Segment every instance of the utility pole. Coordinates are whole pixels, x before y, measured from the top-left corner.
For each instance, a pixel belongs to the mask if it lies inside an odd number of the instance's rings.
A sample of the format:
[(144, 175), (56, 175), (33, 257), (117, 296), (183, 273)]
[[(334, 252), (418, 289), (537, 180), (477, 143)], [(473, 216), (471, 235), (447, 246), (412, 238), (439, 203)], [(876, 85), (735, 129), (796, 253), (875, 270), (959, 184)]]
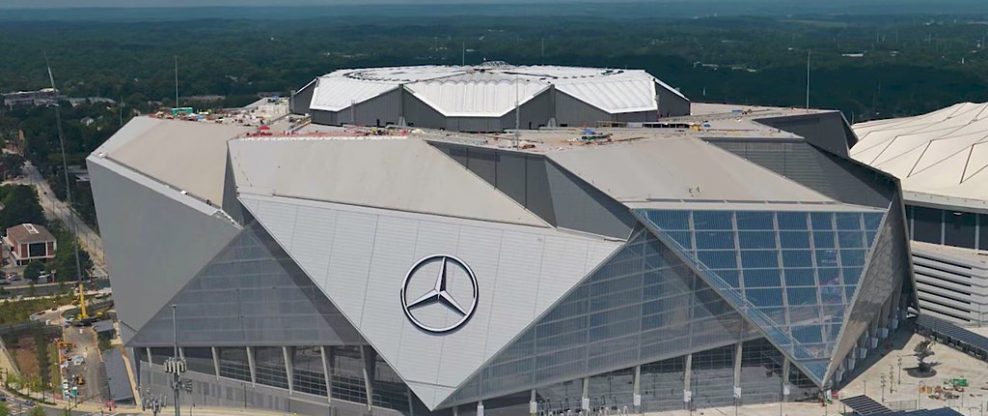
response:
[(174, 57), (174, 72), (175, 94), (175, 108), (179, 107), (179, 90), (178, 67), (178, 63), (177, 54)]
[(809, 49), (807, 52), (806, 81), (806, 109), (808, 110), (810, 107), (810, 84), (811, 56), (811, 52)]
[(174, 395), (174, 412), (175, 416), (180, 416), (181, 409), (180, 394), (183, 389), (190, 393), (191, 389), (191, 382), (187, 383), (182, 380), (181, 374), (186, 371), (186, 363), (184, 359), (180, 357), (177, 336), (177, 322), (176, 315), (177, 305), (172, 303), (173, 336), (174, 346), (173, 357), (168, 358), (164, 364), (166, 373), (172, 374), (172, 387)]
[(461, 48), (461, 66), (465, 66), (465, 53), (466, 55), (465, 41), (462, 41)]
[(518, 81), (519, 79), (517, 75), (515, 78), (516, 93), (515, 106), (515, 121), (514, 144), (513, 142), (515, 148), (518, 148), (520, 141), (520, 130), (520, 115), (519, 92), (519, 86)]

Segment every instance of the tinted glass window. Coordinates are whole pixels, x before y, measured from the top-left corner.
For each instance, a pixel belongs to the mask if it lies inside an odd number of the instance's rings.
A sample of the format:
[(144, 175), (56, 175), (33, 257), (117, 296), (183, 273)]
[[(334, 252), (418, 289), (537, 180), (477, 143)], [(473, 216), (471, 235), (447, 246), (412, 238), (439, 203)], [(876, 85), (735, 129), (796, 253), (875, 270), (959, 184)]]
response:
[(941, 230), (942, 212), (941, 210), (922, 207), (913, 207), (914, 222), (913, 231), (913, 240), (937, 244), (941, 244)]
[(975, 248), (975, 239), (977, 232), (977, 214), (952, 211), (947, 211), (945, 216), (944, 229), (944, 244), (952, 246), (970, 248)]

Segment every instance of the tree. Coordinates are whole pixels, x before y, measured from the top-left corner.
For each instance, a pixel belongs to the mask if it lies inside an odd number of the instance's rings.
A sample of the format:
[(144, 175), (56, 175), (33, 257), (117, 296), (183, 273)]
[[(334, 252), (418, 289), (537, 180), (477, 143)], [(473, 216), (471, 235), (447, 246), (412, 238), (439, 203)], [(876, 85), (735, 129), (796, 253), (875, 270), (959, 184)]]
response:
[(47, 415), (43, 407), (39, 406), (36, 406), (30, 410), (29, 416), (47, 416)]
[(10, 414), (9, 408), (5, 402), (0, 402), (0, 416), (9, 416)]
[(40, 262), (35, 261), (28, 264), (24, 271), (24, 278), (29, 281), (33, 283), (37, 282), (39, 278), (41, 273), (44, 269), (44, 265)]
[(4, 153), (0, 158), (0, 170), (2, 170), (2, 176), (6, 179), (13, 177), (22, 175), (22, 169), (24, 162), (24, 158), (18, 154), (12, 153)]
[(75, 281), (80, 278), (88, 279), (93, 265), (90, 255), (83, 249), (79, 247), (79, 263), (82, 271), (76, 270), (74, 247), (78, 244), (78, 240), (71, 237), (71, 234), (65, 233), (61, 233), (58, 239), (58, 243), (55, 258), (51, 264), (51, 268), (55, 273), (58, 281)]
[(29, 223), (44, 225), (47, 223), (36, 192), (32, 187), (24, 185), (17, 185), (11, 186), (7, 185), (1, 202), (4, 207), (0, 214), (0, 227), (5, 229), (18, 224)]

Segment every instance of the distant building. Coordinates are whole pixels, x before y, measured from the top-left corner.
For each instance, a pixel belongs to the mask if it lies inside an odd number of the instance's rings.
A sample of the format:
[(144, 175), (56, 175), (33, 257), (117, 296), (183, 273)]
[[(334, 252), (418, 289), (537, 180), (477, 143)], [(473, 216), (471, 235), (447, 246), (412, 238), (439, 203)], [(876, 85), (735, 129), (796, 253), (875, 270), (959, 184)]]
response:
[(49, 260), (55, 257), (57, 246), (55, 237), (43, 226), (26, 223), (8, 228), (4, 241), (9, 247), (17, 265), (24, 265), (33, 260)]
[(52, 104), (57, 102), (58, 96), (58, 91), (51, 88), (47, 88), (35, 91), (20, 91), (2, 94), (4, 105), (8, 107), (21, 106), (39, 106)]
[(851, 151), (851, 156), (861, 162), (894, 175), (901, 181), (906, 212), (906, 225), (912, 237), (911, 247), (920, 307), (923, 313), (964, 325), (981, 326), (988, 322), (988, 187), (988, 103), (961, 103), (929, 113), (912, 117), (858, 123), (853, 127), (860, 140)]
[(575, 127), (594, 126), (601, 122), (653, 122), (662, 117), (689, 115), (691, 103), (682, 93), (643, 70), (631, 70), (552, 66), (513, 66), (498, 61), (474, 66), (420, 66), (340, 70), (316, 78), (292, 96), (291, 109), (294, 114), (310, 114), (314, 124), (329, 125), (351, 124), (369, 126), (401, 125), (466, 132), (496, 132), (515, 128), (536, 129), (543, 127)]

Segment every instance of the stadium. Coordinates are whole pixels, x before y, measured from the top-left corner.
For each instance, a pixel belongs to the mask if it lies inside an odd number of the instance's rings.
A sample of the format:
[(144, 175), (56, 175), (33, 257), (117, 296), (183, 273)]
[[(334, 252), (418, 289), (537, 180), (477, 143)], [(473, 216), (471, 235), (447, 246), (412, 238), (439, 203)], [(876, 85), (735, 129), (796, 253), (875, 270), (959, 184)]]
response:
[(123, 339), (138, 371), (142, 391), (167, 395), (171, 380), (162, 365), (176, 343), (187, 364), (196, 405), (266, 408), (302, 414), (507, 415), (590, 411), (656, 411), (815, 400), (848, 381), (916, 305), (901, 192), (896, 178), (852, 160), (847, 151), (857, 140), (839, 112), (692, 103), (688, 115), (662, 118), (656, 125), (593, 130), (559, 127), (513, 133), (468, 134), (420, 128), (377, 129), (310, 125), (260, 132), (244, 126), (136, 117), (87, 158)]
[(920, 302), (924, 314), (968, 326), (985, 326), (988, 301), (988, 206), (988, 103), (961, 103), (919, 116), (862, 123), (853, 126), (861, 141), (852, 150), (851, 155), (857, 160), (894, 175), (901, 180), (909, 229), (912, 236), (912, 252)]
[(473, 132), (491, 132), (514, 128), (533, 129), (544, 127), (592, 126), (601, 121), (624, 123), (654, 122), (660, 117), (688, 115), (690, 102), (681, 93), (644, 71), (550, 66), (513, 66), (498, 62), (489, 62), (478, 66), (426, 66), (340, 70), (314, 79), (292, 96), (291, 107), (294, 114), (310, 114), (314, 123), (326, 125), (403, 126)]

